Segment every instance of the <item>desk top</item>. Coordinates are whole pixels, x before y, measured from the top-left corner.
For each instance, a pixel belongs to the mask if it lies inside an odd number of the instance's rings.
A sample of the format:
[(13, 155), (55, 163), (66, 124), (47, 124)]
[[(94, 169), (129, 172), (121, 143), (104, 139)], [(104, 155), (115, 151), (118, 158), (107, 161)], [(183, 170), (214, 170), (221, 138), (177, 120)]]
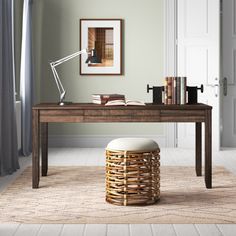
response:
[(159, 105), (151, 103), (146, 103), (146, 106), (109, 106), (101, 105), (90, 103), (74, 103), (67, 105), (61, 106), (56, 103), (41, 103), (34, 106), (33, 105), (33, 109), (40, 110), (85, 110), (90, 109), (94, 110), (98, 109), (109, 110), (211, 110), (212, 108), (213, 107), (202, 103), (194, 104), (188, 105), (190, 104), (182, 105)]

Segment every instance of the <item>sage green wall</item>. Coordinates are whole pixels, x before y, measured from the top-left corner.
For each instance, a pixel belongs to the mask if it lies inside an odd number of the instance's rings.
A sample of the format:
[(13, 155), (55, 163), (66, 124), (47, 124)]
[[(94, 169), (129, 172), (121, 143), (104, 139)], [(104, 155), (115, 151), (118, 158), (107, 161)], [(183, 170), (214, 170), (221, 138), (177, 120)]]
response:
[[(163, 0), (73, 0), (36, 0), (34, 4), (33, 10), (35, 65), (36, 76), (40, 90), (40, 101), (51, 102), (58, 101), (58, 94), (48, 62), (51, 60), (56, 60), (79, 50), (79, 20), (82, 18), (120, 18), (124, 20), (124, 37), (123, 41), (124, 67), (124, 76), (79, 76), (79, 58), (70, 61), (62, 65), (58, 69), (63, 84), (67, 91), (66, 99), (76, 102), (90, 102), (92, 93), (120, 93), (125, 94), (127, 98), (142, 100), (148, 102), (152, 101), (152, 93), (146, 94), (146, 85), (161, 85), (163, 82), (163, 13)], [(163, 125), (159, 124), (132, 124), (79, 124), (51, 125), (50, 130), (50, 134), (62, 134), (73, 135), (80, 134), (85, 135), (128, 134), (163, 134)]]

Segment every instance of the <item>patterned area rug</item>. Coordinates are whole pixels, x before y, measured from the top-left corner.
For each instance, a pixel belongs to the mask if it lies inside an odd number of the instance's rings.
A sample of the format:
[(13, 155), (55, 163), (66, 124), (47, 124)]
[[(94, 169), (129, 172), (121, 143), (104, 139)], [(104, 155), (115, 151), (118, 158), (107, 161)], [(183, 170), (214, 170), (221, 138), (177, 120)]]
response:
[(50, 167), (48, 177), (41, 177), (40, 189), (31, 189), (31, 167), (29, 167), (5, 191), (0, 194), (0, 223), (12, 222), (21, 223), (236, 223), (236, 177), (222, 167), (214, 167), (213, 183), (214, 189), (206, 189), (204, 185), (203, 177), (196, 177), (194, 167), (161, 167), (161, 199), (157, 204), (153, 205), (136, 207), (132, 206), (117, 206), (109, 204), (105, 202), (105, 176), (103, 167)]

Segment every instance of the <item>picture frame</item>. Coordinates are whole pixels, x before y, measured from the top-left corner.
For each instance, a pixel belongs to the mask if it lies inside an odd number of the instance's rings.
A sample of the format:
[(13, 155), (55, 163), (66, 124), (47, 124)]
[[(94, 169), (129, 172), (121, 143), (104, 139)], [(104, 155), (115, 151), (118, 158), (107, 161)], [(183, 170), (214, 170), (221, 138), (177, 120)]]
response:
[(80, 67), (80, 75), (122, 75), (122, 19), (80, 19), (80, 50), (85, 49), (91, 50), (95, 48), (97, 56), (100, 58), (101, 63), (95, 64), (87, 64), (86, 61), (88, 56), (85, 54), (81, 54)]

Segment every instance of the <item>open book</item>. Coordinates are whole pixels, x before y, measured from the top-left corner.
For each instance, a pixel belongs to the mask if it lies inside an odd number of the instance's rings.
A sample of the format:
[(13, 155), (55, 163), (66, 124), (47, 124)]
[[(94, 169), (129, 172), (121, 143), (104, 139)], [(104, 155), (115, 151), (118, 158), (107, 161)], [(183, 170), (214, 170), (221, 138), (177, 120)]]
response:
[(109, 101), (104, 105), (107, 106), (126, 106), (130, 105), (137, 106), (145, 106), (146, 104), (144, 102), (140, 101), (124, 100), (111, 100), (113, 101)]

